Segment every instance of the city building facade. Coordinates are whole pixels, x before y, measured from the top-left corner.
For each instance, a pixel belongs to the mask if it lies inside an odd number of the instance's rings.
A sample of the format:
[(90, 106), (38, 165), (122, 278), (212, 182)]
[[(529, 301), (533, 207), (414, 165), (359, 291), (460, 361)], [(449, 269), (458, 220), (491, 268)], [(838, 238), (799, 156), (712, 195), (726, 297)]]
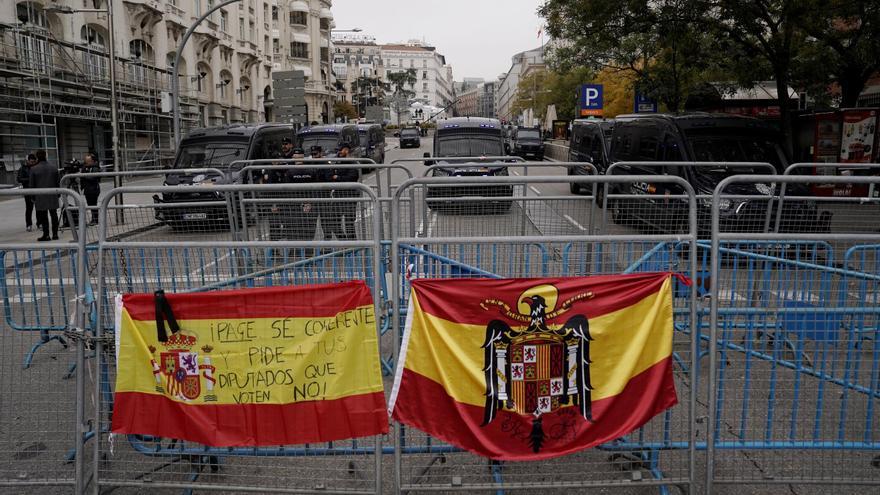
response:
[(522, 52), (513, 56), (511, 67), (506, 74), (500, 77), (500, 81), (495, 89), (495, 105), (498, 118), (508, 121), (516, 120), (518, 116), (513, 114), (513, 108), (519, 83), (524, 76), (533, 71), (546, 69), (543, 46), (535, 49)]
[(424, 104), (442, 108), (452, 103), (453, 99), (453, 82), (451, 78), (452, 68), (447, 64), (444, 56), (437, 52), (436, 48), (417, 41), (411, 41), (406, 43), (381, 45), (380, 54), (384, 64), (386, 79), (388, 74), (412, 69), (416, 72), (417, 80), (415, 84), (411, 84), (407, 89), (415, 94), (413, 99)]
[[(108, 13), (81, 11), (85, 9), (107, 9), (106, 0), (13, 0), (0, 6), (0, 74), (5, 78), (0, 93), (0, 157), (6, 169), (16, 168), (28, 152), (44, 147), (55, 164), (94, 150), (106, 164), (112, 156), (109, 70), (111, 57)], [(179, 69), (180, 101), (183, 134), (193, 127), (272, 120), (272, 70), (308, 69), (307, 92), (310, 119), (330, 118), (333, 91), (329, 56), (332, 19), (330, 0), (244, 0), (213, 12), (195, 31), (182, 52)], [(170, 102), (171, 78), (177, 47), (189, 26), (221, 0), (112, 0), (114, 36), (113, 59), (116, 70), (120, 169), (153, 168), (169, 165), (175, 148)]]
[(384, 102), (385, 90), (383, 85), (387, 83), (385, 76), (385, 70), (380, 47), (372, 36), (354, 35), (346, 35), (333, 38), (334, 53), (333, 58), (333, 70), (336, 80), (337, 99), (351, 103), (358, 110), (360, 115), (365, 115), (367, 105), (380, 105)]

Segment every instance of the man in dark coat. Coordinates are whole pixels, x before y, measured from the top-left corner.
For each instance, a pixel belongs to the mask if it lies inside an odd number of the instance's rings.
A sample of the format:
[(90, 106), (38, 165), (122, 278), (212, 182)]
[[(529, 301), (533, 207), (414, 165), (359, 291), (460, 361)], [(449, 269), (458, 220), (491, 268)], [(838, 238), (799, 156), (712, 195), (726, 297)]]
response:
[[(88, 225), (98, 225), (99, 212), (97, 208), (98, 200), (100, 193), (100, 178), (84, 178), (80, 178), (80, 185), (88, 206), (90, 207), (92, 220)], [(94, 153), (89, 152), (85, 155), (83, 164), (82, 173), (97, 173), (101, 172), (97, 157)]]
[[(37, 222), (42, 228), (43, 234), (37, 241), (58, 240), (58, 220), (59, 196), (55, 194), (34, 195), (34, 204), (36, 211)], [(35, 154), (38, 162), (30, 171), (30, 188), (59, 188), (59, 172), (57, 167), (53, 166), (47, 162), (47, 156), (45, 150), (38, 150)], [(52, 235), (50, 238), (49, 227), (49, 220), (51, 216)]]
[[(28, 154), (25, 164), (22, 165), (17, 174), (17, 180), (22, 188), (25, 189), (30, 188), (30, 171), (37, 163), (37, 157), (33, 154)], [(31, 232), (33, 229), (34, 198), (29, 195), (25, 195), (26, 211), (25, 215), (26, 227), (27, 232)]]

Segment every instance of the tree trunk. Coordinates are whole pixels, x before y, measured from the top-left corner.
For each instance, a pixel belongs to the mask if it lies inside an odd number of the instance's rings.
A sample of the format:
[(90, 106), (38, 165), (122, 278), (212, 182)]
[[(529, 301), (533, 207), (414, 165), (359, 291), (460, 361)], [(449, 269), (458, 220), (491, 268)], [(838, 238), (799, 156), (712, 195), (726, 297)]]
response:
[(869, 77), (864, 71), (857, 69), (844, 69), (840, 75), (838, 82), (841, 88), (841, 108), (854, 107), (857, 105), (858, 98), (865, 86)]
[[(793, 135), (792, 116), (788, 91), (788, 74), (786, 69), (776, 70), (776, 82), (778, 101), (780, 108), (780, 129), (782, 136), (782, 145), (788, 159), (792, 160), (794, 147), (793, 143), (794, 133)], [(780, 169), (779, 173), (783, 173)]]

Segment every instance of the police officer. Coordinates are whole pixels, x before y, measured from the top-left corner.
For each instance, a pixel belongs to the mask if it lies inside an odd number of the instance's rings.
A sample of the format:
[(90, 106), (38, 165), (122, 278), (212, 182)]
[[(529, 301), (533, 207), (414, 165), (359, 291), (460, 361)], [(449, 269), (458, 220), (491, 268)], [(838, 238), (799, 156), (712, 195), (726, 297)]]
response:
[[(335, 199), (350, 199), (346, 201), (325, 203), (321, 209), (321, 223), (325, 240), (332, 240), (334, 234), (338, 240), (350, 240), (356, 238), (354, 223), (356, 219), (357, 202), (352, 199), (361, 196), (358, 191), (346, 189), (332, 189), (330, 196)], [(359, 182), (359, 170), (355, 167), (350, 168), (326, 168), (323, 175), (323, 182), (339, 183), (350, 182)], [(348, 144), (343, 144), (337, 154), (337, 158), (348, 158), (350, 149)]]

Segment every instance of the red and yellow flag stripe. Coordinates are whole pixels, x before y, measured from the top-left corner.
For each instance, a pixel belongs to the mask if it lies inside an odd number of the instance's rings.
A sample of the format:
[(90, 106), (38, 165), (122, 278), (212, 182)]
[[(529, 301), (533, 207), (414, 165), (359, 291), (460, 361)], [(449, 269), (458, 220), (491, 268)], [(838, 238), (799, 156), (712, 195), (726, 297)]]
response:
[(153, 294), (128, 294), (117, 299), (117, 379), (112, 431), (183, 439), (215, 446), (255, 446), (327, 441), (386, 433), (388, 428), (371, 294), (364, 282), (349, 282), (341, 284), (236, 290), (166, 296), (181, 329), (164, 343), (158, 340), (155, 301)]
[[(562, 455), (615, 439), (642, 425), (656, 414), (677, 403), (671, 370), (672, 336), (672, 277), (668, 274), (649, 273), (633, 275), (545, 279), (467, 280), (413, 280), (404, 347), (403, 366), (399, 368), (391, 403), (394, 418), (475, 453), (497, 459), (519, 460), (542, 459)], [(559, 328), (566, 319), (575, 314), (586, 315), (592, 340), (589, 344), (591, 395), (593, 422), (583, 420), (570, 405), (543, 417), (543, 430), (555, 430), (557, 439), (548, 433), (546, 448), (536, 454), (529, 448), (527, 418), (505, 409), (487, 427), (482, 425), (487, 388), (484, 369), (486, 328), (491, 320), (505, 319), (496, 307), (479, 304), (486, 298), (506, 301), (512, 311), (525, 314), (525, 308), (518, 308), (518, 298), (529, 288), (554, 286), (559, 296), (551, 302), (557, 307), (565, 299), (579, 293), (592, 292), (591, 298), (575, 302), (569, 311), (547, 322), (550, 329)], [(508, 321), (512, 327), (524, 328), (525, 322)], [(514, 393), (520, 384), (513, 382)]]

